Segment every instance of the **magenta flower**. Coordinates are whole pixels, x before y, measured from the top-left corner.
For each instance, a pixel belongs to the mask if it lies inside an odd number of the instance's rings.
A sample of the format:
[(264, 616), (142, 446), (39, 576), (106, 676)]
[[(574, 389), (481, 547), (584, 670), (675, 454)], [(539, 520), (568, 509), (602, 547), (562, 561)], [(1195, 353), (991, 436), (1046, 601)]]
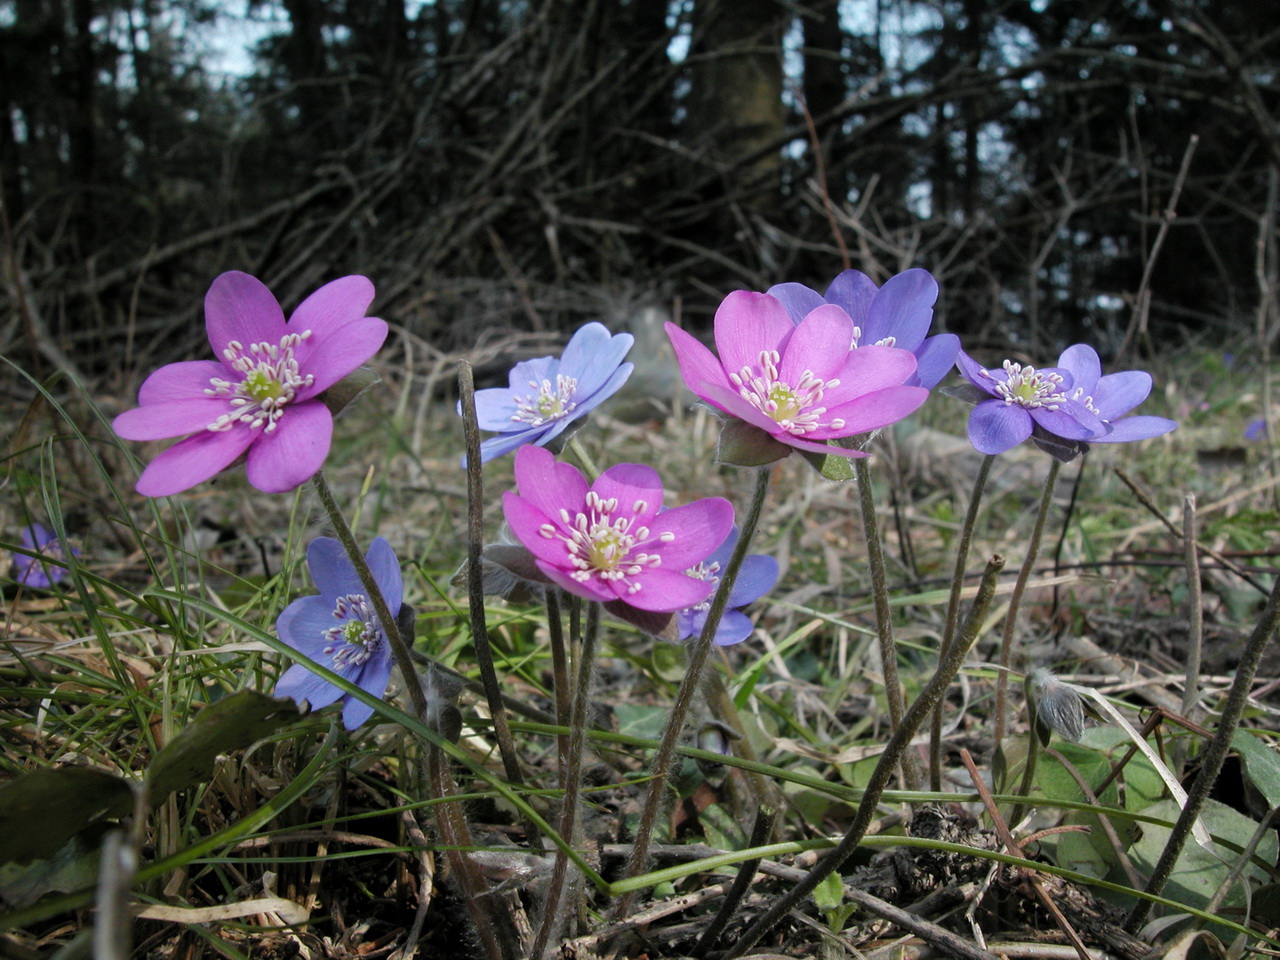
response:
[[(779, 574), (778, 561), (769, 555), (749, 554), (744, 557), (713, 640), (716, 645), (725, 646), (742, 642), (750, 636), (754, 628), (752, 621), (739, 609), (760, 598), (774, 586)], [(717, 588), (739, 538), (739, 532), (735, 525), (725, 540), (706, 560), (687, 570), (687, 574), (707, 581)], [(710, 607), (710, 596), (705, 600), (676, 614), (679, 639), (701, 636)]]
[(537, 446), (525, 446), (516, 451), (515, 470), (518, 492), (504, 493), (504, 514), (513, 534), (532, 555), (540, 572), (569, 593), (606, 604), (617, 602), (645, 611), (669, 613), (703, 602), (714, 591), (714, 583), (684, 573), (707, 559), (732, 530), (734, 510), (723, 498), (707, 498), (661, 512), (664, 488), (655, 470), (640, 464), (620, 464), (609, 468), (590, 486), (580, 471)]
[(486, 462), (528, 443), (545, 446), (558, 437), (573, 423), (619, 390), (633, 371), (633, 364), (622, 362), (635, 339), (629, 334), (611, 335), (603, 324), (593, 322), (583, 326), (572, 336), (560, 358), (541, 357), (516, 364), (510, 372), (508, 388), (489, 388), (475, 392), (475, 403), (479, 429), (500, 433), (481, 443), (481, 461)]
[(887, 346), (852, 347), (855, 324), (840, 306), (822, 304), (794, 324), (780, 301), (766, 294), (737, 291), (725, 297), (714, 318), (714, 336), (720, 358), (674, 324), (665, 324), (686, 383), (695, 394), (724, 413), (756, 428), (774, 441), (775, 450), (760, 463), (787, 455), (787, 446), (806, 451), (850, 457), (865, 456), (863, 452), (829, 445), (825, 441), (865, 434), (895, 422), (915, 411), (929, 395), (926, 389), (902, 384), (916, 372), (916, 359), (909, 351)]
[[(15, 583), (28, 587), (47, 589), (63, 580), (67, 572), (64, 567), (44, 562), (38, 558), (21, 554), (14, 554), (13, 561)], [(38, 523), (32, 523), (21, 531), (20, 537), (22, 545), (26, 549), (58, 561), (64, 560), (66, 553), (61, 542), (50, 529)], [(73, 547), (70, 551), (73, 555), (79, 556), (79, 551)]]
[[(338, 540), (320, 536), (307, 546), (307, 564), (319, 594), (294, 600), (277, 619), (277, 632), (284, 642), (380, 699), (384, 694), (392, 672), (393, 658), (387, 637), (351, 561)], [(372, 707), (359, 701), (301, 664), (294, 664), (279, 679), (272, 695), (307, 702), (314, 711), (341, 700), (343, 704), (343, 723), (351, 731), (365, 722), (373, 713)], [(399, 616), (403, 595), (403, 582), (398, 560), (388, 542), (382, 537), (374, 538), (365, 557), (393, 618)]]
[(960, 346), (959, 338), (952, 333), (926, 337), (933, 318), (933, 308), (939, 292), (936, 280), (926, 270), (915, 268), (893, 276), (880, 288), (866, 275), (856, 270), (845, 270), (836, 277), (823, 295), (800, 283), (784, 283), (773, 286), (766, 292), (779, 300), (796, 323), (825, 303), (835, 304), (846, 311), (854, 323), (853, 346), (872, 345), (894, 346), (911, 352), (917, 357), (917, 371), (904, 383), (932, 389), (954, 365)]
[(144, 470), (135, 489), (152, 497), (172, 495), (207, 480), (247, 453), (247, 478), (252, 485), (265, 492), (289, 491), (316, 474), (330, 449), (333, 415), (318, 396), (365, 362), (380, 348), (388, 333), (385, 321), (364, 315), (375, 293), (372, 283), (363, 276), (348, 276), (326, 284), (303, 301), (286, 323), (281, 307), (265, 285), (249, 274), (233, 271), (217, 276), (204, 298), (208, 340), (219, 360), (179, 362), (162, 367), (149, 376), (139, 390), (139, 407), (120, 414), (112, 425), (121, 438), (144, 441), (187, 436), (154, 459)]

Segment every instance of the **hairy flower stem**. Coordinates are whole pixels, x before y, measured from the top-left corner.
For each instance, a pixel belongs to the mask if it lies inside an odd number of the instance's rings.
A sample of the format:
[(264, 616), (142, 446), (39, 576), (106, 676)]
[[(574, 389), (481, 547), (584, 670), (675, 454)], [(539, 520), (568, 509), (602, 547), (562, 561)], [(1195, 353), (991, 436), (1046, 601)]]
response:
[[(599, 633), (600, 605), (592, 602), (588, 608), (585, 633), (578, 658), (576, 682), (569, 726), (570, 730), (563, 784), (563, 797), (558, 828), (561, 837), (567, 846), (575, 844), (582, 769), (592, 678), (592, 663)], [(540, 960), (550, 948), (554, 949), (555, 934), (560, 929), (569, 910), (560, 908), (569, 880), (569, 859), (562, 846), (557, 852), (546, 896), (543, 915), (530, 957)]]
[[(558, 726), (568, 727), (570, 723), (570, 702), (569, 698), (570, 676), (561, 611), (559, 590), (550, 586), (545, 593), (546, 619), (552, 659), (555, 706), (555, 721)], [(558, 736), (558, 769), (566, 769), (568, 750), (568, 736)]]
[[(749, 890), (757, 868), (762, 858), (757, 857), (741, 863), (732, 885), (726, 895), (716, 915), (705, 929), (689, 955), (694, 958), (704, 958), (716, 943)], [(754, 848), (766, 845), (771, 839), (777, 814), (772, 807), (761, 806), (757, 811), (749, 846)]]
[(837, 846), (827, 852), (801, 881), (776, 902), (738, 938), (721, 960), (731, 960), (746, 953), (781, 919), (814, 890), (828, 876), (841, 867), (857, 848), (876, 814), (881, 797), (915, 733), (945, 693), (949, 684), (964, 662), (985, 620), (1004, 561), (1001, 556), (993, 556), (988, 562), (968, 617), (957, 641), (945, 660), (940, 660), (936, 672), (904, 715), (902, 723), (886, 746), (864, 791), (852, 824)]
[[(946, 657), (954, 641), (958, 624), (960, 601), (971, 544), (982, 496), (995, 455), (985, 455), (980, 465), (956, 547), (956, 559), (950, 591), (943, 633), (938, 655), (940, 660)], [(930, 789), (936, 792), (941, 790), (942, 750), (941, 746), (944, 697), (931, 717), (929, 760)]]
[[(878, 526), (871, 471), (865, 458), (854, 459), (854, 465), (867, 550), (882, 672), (890, 720), (890, 734), (896, 733), (905, 712), (905, 697), (898, 674), (897, 655), (888, 591), (887, 576)], [(902, 770), (904, 785), (911, 790), (919, 788), (919, 772), (915, 759), (908, 750), (903, 756)]]
[(1021, 602), (1028, 581), (1037, 559), (1047, 516), (1052, 505), (1053, 496), (1061, 465), (1057, 459), (1051, 457), (1049, 470), (1027, 547), (1027, 551), (1017, 577), (1006, 614), (999, 655), (999, 671), (996, 678), (995, 721), (994, 737), (997, 747), (1003, 741), (1007, 728), (1008, 681), (1015, 634)]
[[(479, 431), (476, 414), (473, 372), (469, 362), (462, 360), (459, 365), (458, 381), (467, 463), (468, 524), (467, 567), (470, 624), (477, 661), (507, 780), (512, 785), (522, 785), (523, 781), (516, 750), (503, 703), (487, 629), (481, 560), (484, 535), (483, 514), (483, 486)], [(528, 838), (532, 846), (537, 844), (537, 833), (531, 833)], [(526, 823), (526, 829), (533, 830), (532, 824)]]
[[(1160, 895), (1171, 874), (1188, 836), (1221, 771), (1230, 749), (1232, 738), (1242, 716), (1262, 654), (1280, 626), (1280, 578), (1277, 578), (1262, 615), (1244, 649), (1213, 737), (1201, 758), (1199, 771), (1189, 790), (1187, 799), (1159, 859), (1148, 880), (1145, 893)], [(1152, 902), (1143, 898), (1134, 906), (1125, 923), (1125, 929), (1133, 934), (1144, 924), (1151, 910)]]
[(345, 518), (338, 506), (322, 470), (312, 477), (313, 485), (337, 535), (353, 565), (365, 592), (373, 606), (398, 668), (401, 672), (414, 715), (421, 720), (426, 720), (427, 705), (418, 674), (414, 667), (409, 646), (401, 636), (396, 619), (391, 615), (385, 599)]
[[(768, 490), (770, 468), (757, 468), (754, 492), (746, 517), (742, 522), (739, 539), (712, 600), (703, 629), (690, 650), (683, 680), (671, 709), (652, 763), (649, 789), (645, 799), (625, 874), (627, 879), (637, 876), (645, 870), (653, 830), (664, 796), (675, 751), (688, 709), (700, 686), (702, 671), (740, 568), (749, 548), (759, 521)], [(634, 898), (634, 892), (627, 892), (616, 901), (610, 913), (610, 922), (615, 923), (625, 919)]]

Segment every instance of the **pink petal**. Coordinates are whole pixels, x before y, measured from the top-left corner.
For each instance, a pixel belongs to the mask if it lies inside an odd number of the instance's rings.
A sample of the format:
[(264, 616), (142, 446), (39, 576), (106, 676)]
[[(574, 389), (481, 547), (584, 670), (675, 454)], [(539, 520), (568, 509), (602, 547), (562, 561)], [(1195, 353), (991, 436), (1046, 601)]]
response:
[(843, 419), (845, 424), (838, 430), (818, 430), (806, 435), (817, 440), (856, 435), (869, 432), (896, 422), (915, 412), (928, 399), (929, 391), (921, 387), (894, 386), (859, 397), (847, 404), (830, 408), (824, 416), (828, 419)]
[(873, 345), (857, 348), (847, 355), (843, 366), (836, 374), (840, 382), (839, 386), (827, 391), (824, 402), (829, 409), (857, 398), (890, 387), (902, 385), (916, 370), (916, 357), (908, 351), (891, 347)]
[[(713, 553), (733, 529), (734, 509), (731, 503), (723, 498), (713, 497), (698, 500), (663, 512), (650, 526), (653, 543), (646, 549), (661, 556), (663, 569), (682, 571), (701, 562)], [(670, 534), (675, 538), (665, 543), (658, 540), (664, 534)]]
[(864, 457), (868, 455), (865, 451), (854, 450), (819, 442), (804, 440), (784, 433), (778, 434), (776, 438), (781, 442), (797, 449), (804, 450), (820, 454), (838, 456), (850, 459)]
[(230, 411), (231, 407), (226, 399), (203, 398), (197, 399), (177, 400), (165, 403), (147, 405), (126, 411), (115, 418), (113, 428), (118, 435), (127, 440), (144, 441), (184, 436), (204, 431), (222, 415)]
[(563, 529), (563, 525), (554, 521), (544, 512), (526, 498), (508, 490), (503, 496), (503, 510), (506, 521), (516, 539), (538, 559), (559, 568), (567, 568), (569, 564), (566, 544), (559, 536), (547, 537), (542, 535), (542, 528), (549, 525), (557, 529)]
[(648, 466), (637, 464), (619, 464), (606, 470), (592, 486), (592, 490), (603, 499), (617, 498), (620, 514), (633, 514), (640, 525), (645, 525), (656, 516), (663, 503), (663, 486), (658, 473)]
[(246, 473), (250, 483), (259, 490), (270, 493), (290, 491), (312, 477), (321, 468), (330, 448), (333, 426), (332, 413), (321, 403), (315, 401), (288, 406), (272, 432), (254, 431), (258, 438), (249, 451)]
[(214, 280), (205, 298), (206, 333), (216, 357), (221, 361), (227, 344), (234, 339), (246, 347), (256, 342), (279, 343), (285, 331), (285, 323), (283, 313), (276, 299), (262, 282), (248, 274), (238, 271), (231, 271), (222, 274)]
[(385, 321), (375, 318), (366, 318), (352, 322), (320, 339), (314, 336), (294, 349), (301, 371), (314, 377), (312, 385), (299, 391), (294, 402), (310, 399), (340, 380), (369, 359), (380, 349), (388, 334), (388, 327)]
[(203, 431), (177, 443), (160, 454), (145, 468), (136, 485), (136, 490), (141, 494), (152, 497), (168, 496), (188, 489), (212, 477), (234, 462), (255, 439), (256, 433), (244, 427), (236, 427), (226, 431)]
[(828, 380), (844, 367), (852, 346), (853, 324), (847, 313), (840, 307), (833, 305), (824, 305), (811, 312), (796, 327), (782, 355), (779, 367), (779, 380), (795, 386), (806, 370), (819, 379)]
[(537, 566), (548, 578), (567, 592), (585, 599), (606, 602), (613, 600), (617, 597), (613, 590), (606, 586), (595, 577), (590, 578), (585, 582), (576, 580), (565, 573), (561, 568), (542, 560), (536, 560)]
[(327, 283), (308, 296), (293, 312), (287, 324), (287, 333), (300, 333), (310, 329), (313, 339), (320, 341), (333, 334), (339, 328), (353, 321), (364, 318), (375, 293), (374, 284), (365, 276), (351, 275)]
[(571, 465), (557, 461), (552, 453), (540, 447), (527, 445), (517, 450), (514, 472), (520, 496), (551, 518), (559, 518), (562, 508), (574, 516), (583, 509), (588, 485), (581, 472)]
[[(713, 593), (715, 584), (671, 570), (659, 568), (647, 570), (638, 576), (619, 581), (610, 581), (610, 585), (616, 597), (631, 606), (644, 610), (659, 612), (674, 612), (701, 602)], [(634, 593), (628, 592), (630, 584), (640, 584), (640, 589)]]
[(737, 290), (724, 299), (717, 310), (714, 321), (714, 335), (720, 360), (725, 371), (735, 373), (744, 367), (757, 365), (761, 350), (779, 350), (786, 337), (796, 329), (782, 304), (769, 295)]
[(720, 406), (705, 393), (708, 384), (723, 389), (730, 389), (730, 385), (720, 361), (702, 344), (692, 336), (668, 321), (664, 326), (676, 355), (682, 377), (691, 391), (714, 405)]
[(160, 367), (146, 379), (139, 390), (138, 401), (140, 405), (204, 398), (213, 378), (226, 379), (228, 371), (220, 362), (204, 360), (173, 363)]

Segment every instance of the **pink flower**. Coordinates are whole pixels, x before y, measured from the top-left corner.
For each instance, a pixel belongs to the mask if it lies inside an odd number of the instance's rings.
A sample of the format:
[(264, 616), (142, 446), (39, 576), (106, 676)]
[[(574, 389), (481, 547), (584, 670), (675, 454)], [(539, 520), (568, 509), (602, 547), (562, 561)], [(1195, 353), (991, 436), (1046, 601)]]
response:
[(852, 348), (855, 325), (844, 309), (831, 303), (819, 306), (795, 324), (780, 301), (766, 294), (736, 291), (725, 298), (715, 316), (714, 335), (719, 357), (672, 323), (665, 324), (686, 383), (695, 394), (724, 413), (757, 428), (782, 447), (761, 462), (787, 455), (786, 446), (809, 452), (853, 457), (864, 456), (864, 452), (828, 445), (825, 441), (865, 434), (888, 425), (914, 412), (929, 396), (926, 388), (902, 385), (916, 372), (916, 357), (907, 350), (877, 345)]
[(733, 529), (733, 505), (721, 498), (708, 498), (660, 512), (663, 502), (663, 485), (655, 470), (640, 464), (620, 464), (608, 469), (590, 486), (581, 472), (540, 447), (525, 445), (517, 451), (514, 470), (519, 492), (504, 493), (504, 515), (515, 537), (530, 551), (540, 572), (571, 594), (606, 604), (618, 602), (646, 611), (669, 613), (701, 603), (713, 593), (716, 584), (685, 573), (710, 557)]
[(333, 420), (319, 395), (365, 362), (380, 348), (388, 333), (385, 321), (364, 315), (375, 294), (371, 281), (359, 275), (334, 280), (309, 296), (286, 322), (280, 306), (266, 286), (248, 274), (233, 270), (216, 277), (205, 298), (206, 329), (217, 361), (189, 361), (165, 365), (150, 375), (139, 390), (139, 407), (118, 415), (112, 426), (123, 439), (144, 441), (187, 436), (154, 459), (144, 470), (135, 489), (152, 498), (177, 493), (209, 479), (247, 453), (248, 481), (263, 492), (288, 492), (319, 471), (330, 448)]

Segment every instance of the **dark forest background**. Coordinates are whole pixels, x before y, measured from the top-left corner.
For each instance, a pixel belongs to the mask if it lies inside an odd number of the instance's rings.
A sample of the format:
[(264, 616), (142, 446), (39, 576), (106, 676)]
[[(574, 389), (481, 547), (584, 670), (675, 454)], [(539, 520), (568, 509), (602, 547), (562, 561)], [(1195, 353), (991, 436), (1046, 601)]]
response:
[(34, 365), (128, 368), (187, 355), (203, 341), (200, 297), (217, 272), (238, 267), (262, 276), (288, 307), (325, 279), (360, 271), (376, 281), (379, 313), (446, 351), (507, 330), (552, 330), (650, 303), (679, 304), (686, 322), (698, 324), (729, 290), (797, 279), (821, 287), (842, 267), (837, 230), (852, 262), (877, 278), (920, 264), (943, 283), (942, 321), (974, 344), (998, 338), (1040, 348), (1087, 337), (1105, 354), (1251, 330), (1273, 310), (1275, 213), (1280, 162), (1280, 12), (1273, 3), (1245, 0), (331, 0), (12, 0), (0, 3), (0, 172), (4, 204), (0, 350)]

